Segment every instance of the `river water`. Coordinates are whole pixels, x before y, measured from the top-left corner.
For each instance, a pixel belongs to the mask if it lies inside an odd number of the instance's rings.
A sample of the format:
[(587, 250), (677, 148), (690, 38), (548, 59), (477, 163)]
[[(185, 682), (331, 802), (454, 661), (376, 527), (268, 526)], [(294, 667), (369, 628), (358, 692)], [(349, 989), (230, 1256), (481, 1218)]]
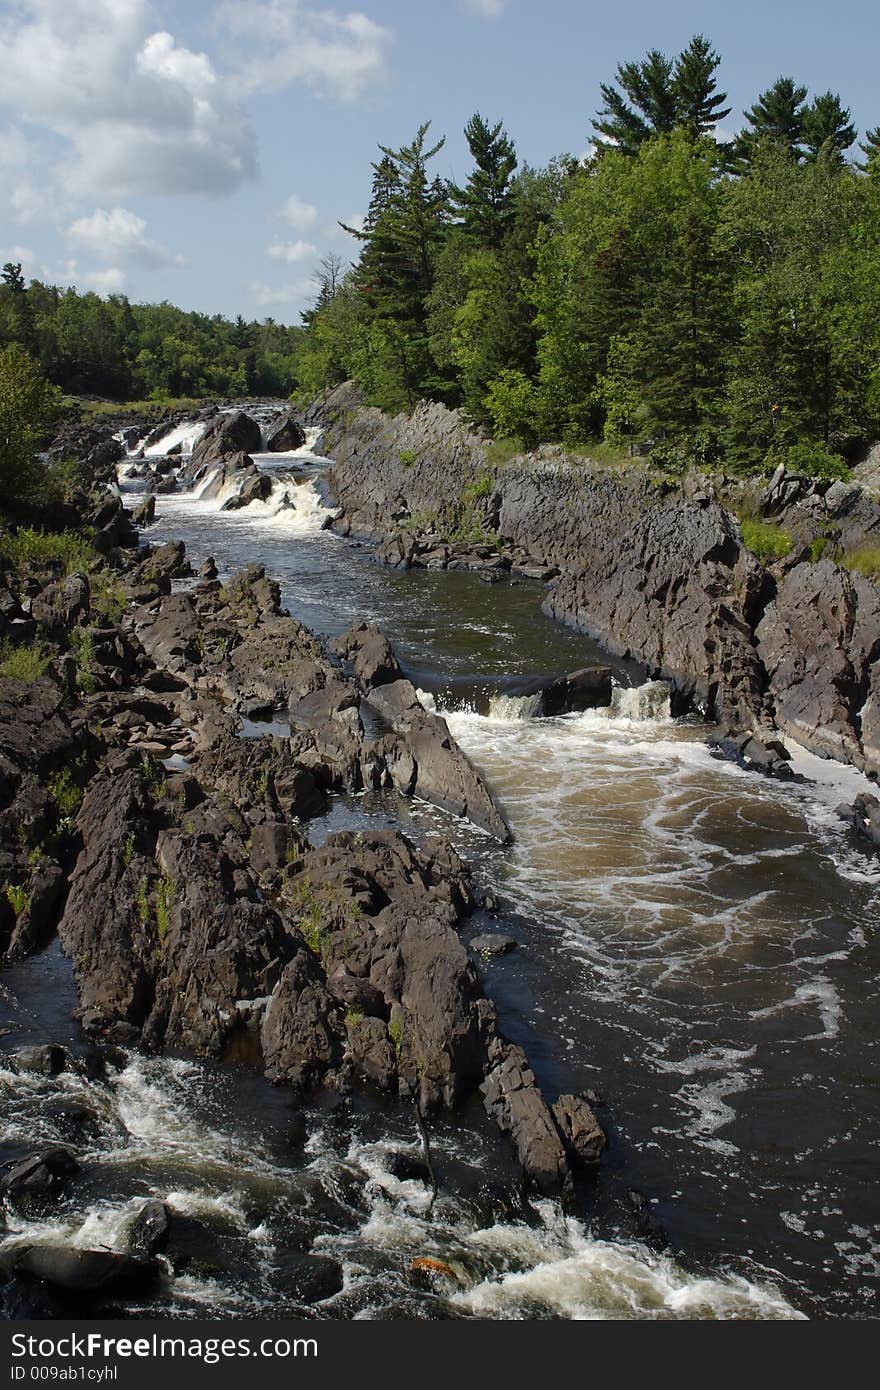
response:
[[(178, 1315), (300, 1312), (284, 1291), (284, 1254), (304, 1248), (331, 1254), (343, 1263), (346, 1288), (318, 1310), (331, 1317), (446, 1316), (604, 1318), (875, 1317), (880, 1262), (880, 1199), (874, 1178), (878, 1133), (878, 947), (875, 929), (880, 869), (852, 844), (833, 807), (867, 785), (855, 772), (796, 751), (799, 786), (775, 784), (711, 757), (696, 721), (671, 719), (664, 689), (646, 685), (634, 666), (610, 662), (619, 686), (613, 711), (539, 721), (504, 688), (511, 677), (564, 672), (605, 657), (591, 641), (543, 617), (539, 584), (487, 584), (465, 573), (406, 573), (379, 567), (366, 548), (327, 532), (326, 462), (308, 452), (256, 458), (277, 479), (270, 501), (224, 513), (225, 496), (161, 496), (151, 539), (183, 538), (194, 562), (213, 555), (222, 574), (256, 562), (281, 582), (284, 606), (317, 632), (335, 636), (356, 620), (374, 619), (389, 633), (407, 670), (493, 785), (517, 838), (508, 849), (425, 805), (374, 796), (340, 803), (311, 830), (314, 840), (349, 825), (398, 824), (415, 836), (442, 827), (500, 900), (499, 926), (517, 939), (519, 948), (482, 969), (508, 1035), (523, 1044), (545, 1090), (599, 1090), (611, 1143), (598, 1178), (581, 1183), (576, 1214), (547, 1201), (521, 1209), (505, 1194), (511, 1156), (474, 1104), (461, 1121), (434, 1126), (442, 1195), (432, 1207), (430, 1190), (401, 1159), (418, 1155), (411, 1115), (361, 1098), (309, 1112), (305, 1148), (291, 1144), (288, 1099), (247, 1070), (135, 1055), (100, 1093), (75, 1076), (26, 1079), (0, 1069), (3, 1139), (11, 1154), (36, 1140), (73, 1140), (84, 1157), (84, 1177), (50, 1223), (13, 1222), (7, 1243), (64, 1238), (84, 1246), (121, 1244), (138, 1202), (155, 1195), (208, 1224), (219, 1242), (216, 1266), (169, 1280), (165, 1304)], [(50, 1035), (77, 1048), (69, 968), (56, 947), (0, 977), (14, 1025), (2, 1048)], [(415, 1285), (409, 1263), (426, 1255), (445, 1260), (456, 1273), (430, 1290)], [(665, 1249), (635, 1221), (632, 1190), (668, 1241)], [(156, 446), (192, 445), (194, 428)]]

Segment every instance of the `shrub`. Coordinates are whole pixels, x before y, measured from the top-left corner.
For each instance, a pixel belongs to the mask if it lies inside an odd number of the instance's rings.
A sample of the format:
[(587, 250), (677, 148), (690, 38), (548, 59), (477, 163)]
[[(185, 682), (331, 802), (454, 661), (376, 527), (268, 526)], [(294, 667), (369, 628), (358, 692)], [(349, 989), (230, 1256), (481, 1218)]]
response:
[(492, 419), (495, 433), (503, 437), (519, 437), (528, 445), (534, 445), (540, 437), (540, 400), (536, 386), (520, 371), (507, 369), (489, 385), (485, 399), (485, 405)]
[(38, 492), (43, 473), (36, 456), (53, 422), (60, 412), (61, 393), (46, 381), (38, 364), (19, 344), (13, 343), (0, 351), (0, 506), (15, 508), (31, 501)]
[(67, 574), (88, 570), (94, 560), (94, 553), (90, 541), (83, 535), (70, 531), (54, 533), (21, 527), (13, 534), (4, 534), (0, 540), (0, 554), (10, 567), (19, 572), (32, 568), (41, 569), (55, 565), (61, 565)]
[(880, 579), (880, 548), (874, 547), (864, 547), (849, 553), (845, 555), (842, 562), (844, 566), (870, 580)]
[(400, 451), (399, 458), (401, 464), (408, 469), (414, 466), (417, 460), (417, 455), (415, 450), (411, 449), (405, 449)]
[(772, 471), (782, 462), (787, 472), (804, 474), (809, 477), (831, 481), (837, 480), (848, 481), (853, 474), (841, 455), (831, 452), (822, 444), (805, 442), (783, 448), (771, 450), (765, 458), (765, 467)]
[(0, 648), (0, 676), (13, 680), (29, 683), (36, 681), (46, 673), (51, 662), (42, 645), (17, 647), (5, 642)]
[(789, 534), (780, 527), (773, 523), (753, 518), (741, 519), (741, 527), (743, 543), (763, 564), (783, 558), (790, 553), (793, 543)]
[(3, 892), (17, 918), (30, 906), (31, 894), (21, 885), (5, 884)]

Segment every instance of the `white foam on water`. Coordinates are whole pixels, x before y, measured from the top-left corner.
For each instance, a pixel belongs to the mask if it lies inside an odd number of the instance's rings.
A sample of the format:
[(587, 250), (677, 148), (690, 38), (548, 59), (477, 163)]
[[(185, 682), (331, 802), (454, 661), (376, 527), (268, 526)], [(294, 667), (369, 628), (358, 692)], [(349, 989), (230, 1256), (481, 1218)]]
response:
[(190, 456), (207, 428), (207, 423), (202, 421), (190, 421), (175, 427), (153, 444), (144, 449), (144, 458), (155, 458), (167, 456), (171, 450), (180, 446), (180, 453), (182, 457)]
[(490, 698), (488, 719), (504, 723), (509, 722), (514, 723), (528, 721), (535, 717), (540, 707), (542, 697), (540, 692), (532, 695), (520, 696), (501, 693), (494, 695)]

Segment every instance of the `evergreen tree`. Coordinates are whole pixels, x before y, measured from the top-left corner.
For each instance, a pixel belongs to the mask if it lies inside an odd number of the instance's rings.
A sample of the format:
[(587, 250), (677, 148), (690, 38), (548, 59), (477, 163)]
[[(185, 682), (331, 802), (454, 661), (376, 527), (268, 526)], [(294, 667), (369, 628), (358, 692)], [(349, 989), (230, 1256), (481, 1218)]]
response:
[(673, 79), (674, 62), (656, 49), (649, 51), (643, 60), (621, 64), (616, 71), (616, 85), (602, 84), (600, 89), (604, 105), (592, 123), (597, 132), (628, 155), (633, 155), (652, 134), (671, 131), (676, 123), (676, 102)]
[(774, 85), (759, 95), (757, 100), (744, 114), (751, 129), (741, 132), (734, 148), (741, 165), (747, 167), (751, 162), (758, 142), (763, 139), (772, 139), (792, 158), (799, 159), (804, 130), (806, 87), (796, 84), (791, 77), (779, 77)]
[(859, 147), (865, 156), (865, 160), (857, 163), (857, 167), (863, 172), (871, 174), (880, 175), (880, 125), (866, 132), (865, 139)]
[(676, 123), (696, 138), (711, 134), (715, 125), (730, 115), (730, 108), (725, 108), (726, 94), (717, 90), (715, 75), (721, 61), (719, 55), (713, 51), (710, 42), (702, 35), (696, 35), (676, 61), (673, 78)]
[(2, 281), (6, 289), (10, 306), (10, 330), (8, 334), (9, 339), (23, 345), (28, 352), (32, 352), (36, 345), (35, 324), (27, 287), (20, 263), (7, 262), (2, 268)]
[(843, 155), (856, 142), (857, 132), (851, 121), (851, 112), (843, 106), (839, 95), (829, 91), (816, 98), (803, 114), (802, 139), (810, 158), (817, 158), (823, 150), (839, 162), (843, 163)]
[(450, 191), (452, 202), (468, 235), (477, 244), (498, 250), (512, 223), (514, 212), (514, 176), (518, 162), (514, 144), (504, 130), (501, 121), (491, 128), (477, 112), (465, 127), (465, 134), (475, 167), (463, 189), (454, 186)]

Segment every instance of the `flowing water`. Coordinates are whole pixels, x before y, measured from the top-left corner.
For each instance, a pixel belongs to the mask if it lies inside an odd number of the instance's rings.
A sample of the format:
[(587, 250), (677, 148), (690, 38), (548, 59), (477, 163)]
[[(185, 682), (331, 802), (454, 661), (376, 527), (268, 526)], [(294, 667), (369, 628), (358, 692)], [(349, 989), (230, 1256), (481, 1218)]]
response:
[[(288, 1099), (248, 1070), (134, 1056), (100, 1089), (68, 1073), (52, 1080), (0, 1071), (3, 1140), (9, 1152), (74, 1135), (85, 1173), (50, 1223), (12, 1222), (6, 1242), (59, 1239), (120, 1247), (139, 1201), (153, 1194), (207, 1223), (221, 1245), (217, 1268), (168, 1280), (165, 1304), (178, 1315), (293, 1311), (280, 1271), (289, 1252), (309, 1248), (342, 1261), (346, 1287), (320, 1311), (333, 1317), (449, 1316), (450, 1310), (491, 1318), (875, 1317), (880, 1255), (880, 1200), (873, 1177), (878, 1133), (878, 947), (874, 927), (880, 872), (850, 841), (833, 808), (866, 785), (856, 772), (795, 752), (801, 785), (776, 784), (711, 757), (698, 723), (670, 718), (668, 691), (627, 664), (611, 662), (617, 685), (611, 711), (536, 720), (534, 697), (515, 692), (523, 677), (566, 672), (605, 657), (593, 643), (540, 615), (540, 585), (485, 584), (465, 573), (400, 572), (376, 566), (367, 549), (328, 532), (323, 460), (306, 451), (256, 458), (276, 479), (270, 500), (232, 513), (210, 477), (191, 495), (160, 496), (152, 539), (183, 538), (194, 562), (213, 555), (222, 573), (257, 562), (281, 582), (284, 605), (316, 631), (335, 636), (355, 620), (374, 619), (389, 633), (409, 673), (495, 788), (517, 837), (509, 849), (424, 805), (374, 795), (339, 803), (312, 831), (314, 840), (351, 825), (400, 823), (414, 837), (441, 826), (501, 903), (498, 925), (520, 943), (517, 950), (480, 968), (509, 1035), (522, 1043), (547, 1091), (599, 1090), (611, 1144), (598, 1178), (580, 1184), (577, 1215), (547, 1201), (523, 1208), (509, 1194), (510, 1154), (474, 1103), (459, 1120), (439, 1122), (432, 1136), (442, 1187), (437, 1203), (411, 1163), (418, 1148), (409, 1112), (358, 1099), (309, 1111), (305, 1148), (291, 1142)], [(69, 968), (56, 947), (0, 978), (13, 1022), (3, 1050), (50, 1035), (77, 1048)], [(414, 1286), (410, 1261), (427, 1255), (445, 1261), (452, 1272), (433, 1289)], [(628, 1192), (639, 1192), (669, 1247), (641, 1241)], [(192, 426), (156, 447), (193, 446)]]

